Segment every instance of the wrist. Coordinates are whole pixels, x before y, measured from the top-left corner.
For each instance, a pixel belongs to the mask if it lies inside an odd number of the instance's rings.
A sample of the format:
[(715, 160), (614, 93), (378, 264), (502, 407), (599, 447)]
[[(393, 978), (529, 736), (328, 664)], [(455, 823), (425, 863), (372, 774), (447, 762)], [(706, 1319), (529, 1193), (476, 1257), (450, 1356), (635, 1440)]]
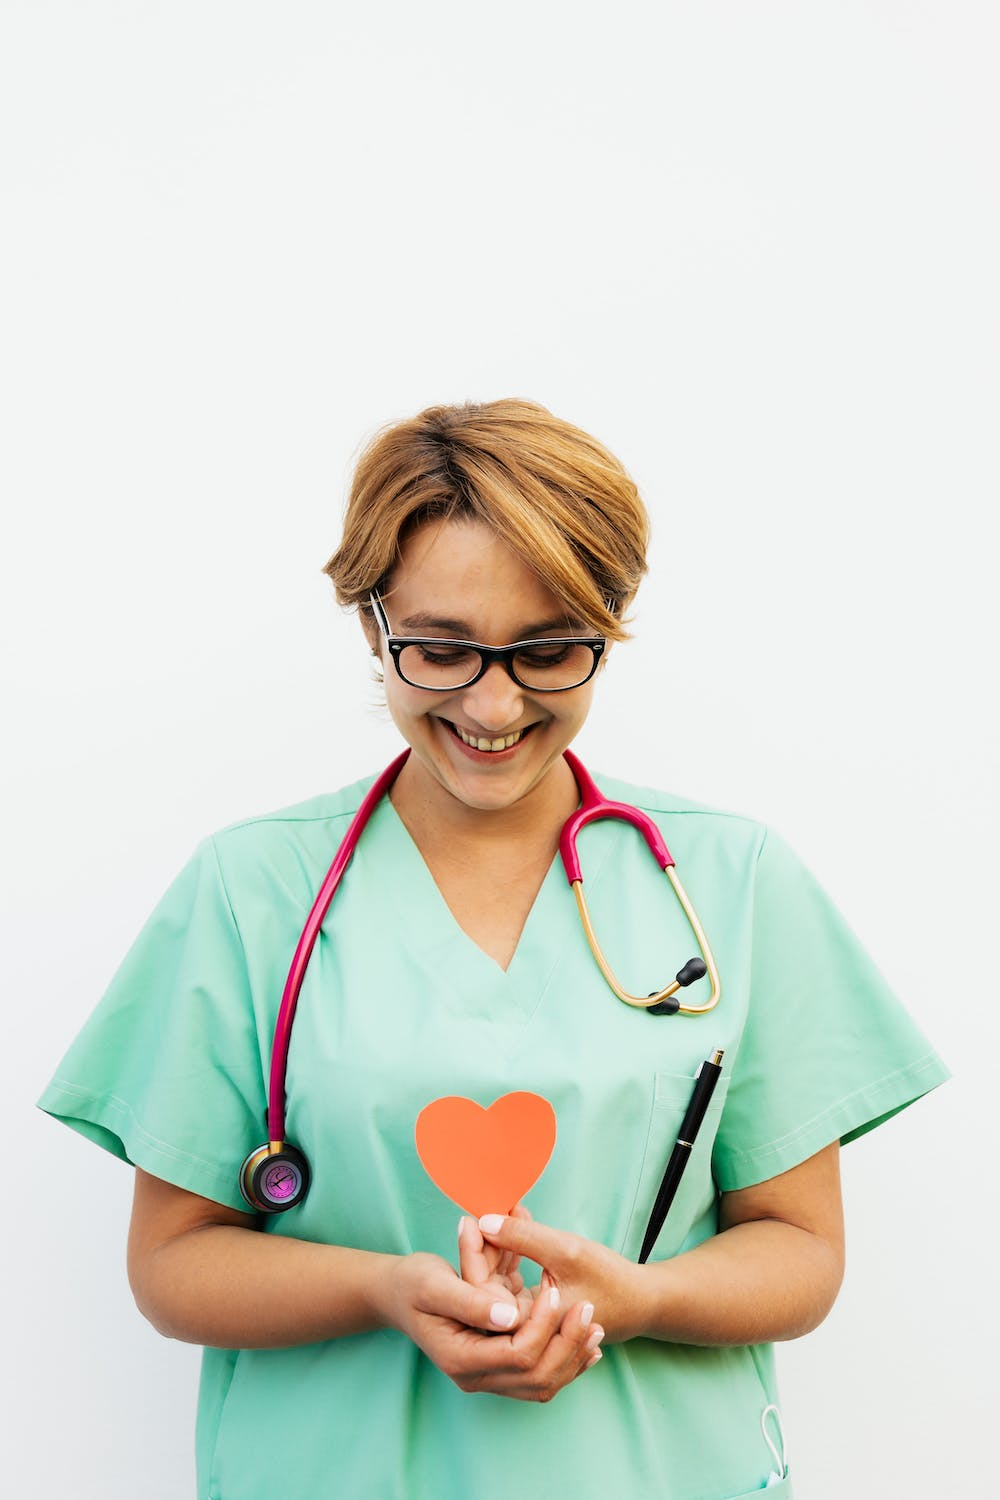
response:
[(661, 1339), (670, 1335), (664, 1331), (669, 1327), (676, 1279), (670, 1260), (633, 1265), (629, 1289), (629, 1303), (626, 1312), (627, 1332), (621, 1336), (627, 1338), (641, 1337)]
[(371, 1259), (371, 1271), (368, 1297), (371, 1320), (374, 1327), (401, 1329), (401, 1301), (400, 1288), (405, 1257), (386, 1253), (373, 1253)]

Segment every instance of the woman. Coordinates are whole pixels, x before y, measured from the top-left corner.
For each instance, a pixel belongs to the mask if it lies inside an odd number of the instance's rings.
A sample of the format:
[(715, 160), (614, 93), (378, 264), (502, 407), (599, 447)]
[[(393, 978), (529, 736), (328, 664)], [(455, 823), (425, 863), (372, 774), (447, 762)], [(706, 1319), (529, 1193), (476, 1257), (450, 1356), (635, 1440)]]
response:
[[(316, 892), (369, 783), (237, 825), (204, 842), (149, 921), (41, 1105), (137, 1167), (128, 1270), (138, 1306), (163, 1334), (206, 1345), (198, 1423), (198, 1496), (219, 1500), (265, 1497), (586, 1496), (730, 1497), (789, 1485), (780, 1452), (770, 1343), (813, 1329), (833, 1305), (844, 1265), (837, 1150), (942, 1081), (945, 1071), (809, 876), (780, 841), (751, 821), (601, 778), (602, 792), (642, 808), (661, 826), (714, 949), (724, 993), (712, 1015), (651, 1016), (615, 1000), (586, 945), (555, 851), (580, 792), (564, 754), (584, 722), (646, 564), (647, 516), (629, 475), (596, 440), (524, 401), (429, 410), (378, 435), (358, 463), (341, 546), (326, 567), (342, 604), (356, 607), (409, 756), (368, 822), (309, 962), (296, 1014), (287, 1074), (288, 1138), (310, 1163), (310, 1189), (288, 1213), (248, 1213), (239, 1166), (262, 1142), (274, 1022), (289, 960)], [(556, 1115), (555, 1149), (526, 1206), (500, 1202), (480, 1221), (465, 1213), (455, 1242), (455, 1207), (423, 1168), (414, 1140), (417, 1117), (438, 1098), (461, 1095), (484, 1107), (512, 1091), (541, 1095)], [(692, 953), (692, 930), (633, 828), (612, 821), (589, 827), (581, 840), (591, 914), (626, 988), (645, 994)], [(636, 1264), (650, 1209), (699, 1064), (722, 1047), (723, 1073), (679, 1191), (647, 1264)]]

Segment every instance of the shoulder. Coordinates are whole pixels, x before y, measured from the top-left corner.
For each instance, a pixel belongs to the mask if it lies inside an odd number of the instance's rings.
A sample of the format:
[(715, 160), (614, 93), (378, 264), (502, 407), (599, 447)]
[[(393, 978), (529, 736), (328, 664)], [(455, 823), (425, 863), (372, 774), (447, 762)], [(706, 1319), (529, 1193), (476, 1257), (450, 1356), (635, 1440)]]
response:
[(321, 793), (311, 798), (274, 810), (250, 816), (224, 826), (211, 836), (220, 844), (243, 838), (266, 838), (270, 833), (350, 818), (357, 810), (376, 778), (374, 774), (335, 791)]
[(338, 790), (319, 794), (311, 798), (274, 810), (247, 817), (222, 827), (202, 841), (201, 848), (205, 856), (217, 862), (227, 887), (232, 880), (240, 883), (252, 871), (269, 871), (274, 875), (284, 871), (313, 878), (321, 866), (325, 869), (375, 778), (373, 774)]
[(597, 771), (594, 777), (602, 793), (609, 798), (629, 804), (647, 813), (655, 822), (676, 827), (681, 821), (693, 838), (709, 836), (713, 839), (760, 851), (768, 841), (773, 841), (775, 836), (764, 823), (749, 816), (697, 802), (673, 792), (630, 783)]

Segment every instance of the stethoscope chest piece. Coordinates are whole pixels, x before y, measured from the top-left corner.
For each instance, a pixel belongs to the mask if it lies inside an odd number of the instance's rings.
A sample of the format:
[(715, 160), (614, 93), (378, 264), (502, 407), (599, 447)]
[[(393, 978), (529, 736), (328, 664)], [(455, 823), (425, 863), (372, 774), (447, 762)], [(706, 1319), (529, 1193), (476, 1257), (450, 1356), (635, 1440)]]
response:
[(309, 1184), (309, 1166), (304, 1156), (296, 1147), (283, 1143), (265, 1143), (247, 1156), (240, 1171), (239, 1184), (243, 1196), (252, 1209), (260, 1213), (277, 1213), (293, 1208), (305, 1197)]

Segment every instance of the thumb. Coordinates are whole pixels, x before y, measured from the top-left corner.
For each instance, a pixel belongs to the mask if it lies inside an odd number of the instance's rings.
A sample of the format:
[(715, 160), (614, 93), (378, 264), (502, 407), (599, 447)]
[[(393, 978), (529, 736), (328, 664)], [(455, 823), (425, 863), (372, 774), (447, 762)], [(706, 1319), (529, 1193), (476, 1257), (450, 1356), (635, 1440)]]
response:
[(468, 1328), (480, 1328), (488, 1334), (513, 1334), (514, 1329), (522, 1320), (522, 1311), (516, 1301), (507, 1290), (493, 1290), (479, 1289), (459, 1280), (456, 1287), (456, 1301), (444, 1316), (451, 1317)]
[[(429, 1314), (471, 1328), (492, 1332), (510, 1332), (522, 1321), (522, 1309), (515, 1298), (505, 1287), (473, 1285), (459, 1277), (450, 1266), (444, 1265), (440, 1268), (433, 1266), (428, 1273), (424, 1266), (415, 1281), (408, 1279), (401, 1291), (410, 1312)], [(401, 1321), (393, 1324), (408, 1331)]]
[(557, 1273), (570, 1251), (570, 1236), (564, 1232), (539, 1223), (529, 1218), (488, 1214), (478, 1220), (480, 1230), (486, 1240), (505, 1249), (526, 1257), (542, 1267)]
[(510, 1333), (521, 1322), (522, 1312), (517, 1302), (506, 1289), (490, 1289), (474, 1287), (456, 1277), (455, 1285), (450, 1289), (454, 1296), (454, 1300), (449, 1296), (447, 1308), (442, 1308), (443, 1313), (470, 1328), (477, 1328), (485, 1331)]

